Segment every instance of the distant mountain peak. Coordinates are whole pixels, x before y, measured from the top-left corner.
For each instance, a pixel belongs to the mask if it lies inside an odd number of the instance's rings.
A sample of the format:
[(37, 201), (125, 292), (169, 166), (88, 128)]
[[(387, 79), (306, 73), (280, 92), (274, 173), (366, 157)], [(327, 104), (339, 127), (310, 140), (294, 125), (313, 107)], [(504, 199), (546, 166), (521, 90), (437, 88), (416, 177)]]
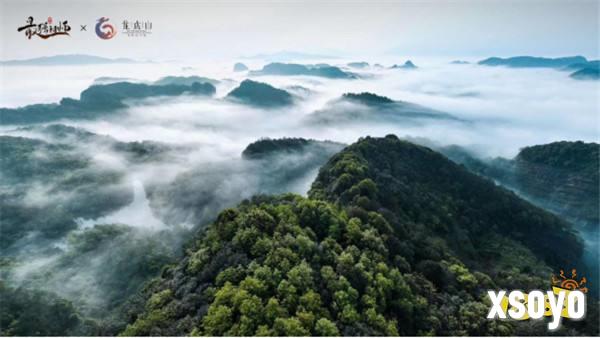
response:
[(269, 108), (279, 107), (289, 105), (293, 103), (293, 99), (291, 94), (284, 90), (276, 88), (266, 83), (246, 79), (236, 88), (227, 95), (228, 98), (232, 98), (247, 104), (258, 107)]
[(360, 69), (368, 68), (370, 63), (362, 61), (360, 62), (351, 62), (347, 64), (348, 67)]
[(248, 67), (243, 63), (238, 62), (236, 63), (235, 63), (233, 68), (234, 72), (240, 72), (247, 71), (248, 69)]
[(395, 69), (414, 69), (418, 68), (411, 60), (407, 60), (403, 65), (394, 65), (390, 68)]
[(494, 66), (503, 66), (519, 68), (560, 68), (579, 63), (587, 63), (587, 59), (582, 56), (573, 56), (556, 58), (552, 58), (528, 56), (517, 56), (513, 57), (505, 58), (496, 57), (492, 57), (478, 62), (479, 65)]
[(364, 104), (369, 105), (385, 104), (394, 103), (394, 101), (388, 97), (382, 96), (368, 92), (363, 92), (359, 93), (347, 93), (343, 94), (342, 98), (347, 100), (356, 101)]
[(250, 75), (263, 75), (296, 76), (303, 75), (339, 79), (353, 79), (358, 77), (354, 74), (349, 72), (346, 72), (337, 67), (325, 64), (311, 65), (307, 65), (291, 63), (284, 63), (274, 62), (266, 65), (260, 70), (251, 72)]
[(124, 58), (109, 58), (84, 54), (65, 54), (63, 55), (58, 55), (41, 57), (28, 59), (0, 61), (1, 65), (8, 66), (32, 65), (41, 66), (70, 65), (106, 64), (121, 63), (140, 63), (132, 59)]

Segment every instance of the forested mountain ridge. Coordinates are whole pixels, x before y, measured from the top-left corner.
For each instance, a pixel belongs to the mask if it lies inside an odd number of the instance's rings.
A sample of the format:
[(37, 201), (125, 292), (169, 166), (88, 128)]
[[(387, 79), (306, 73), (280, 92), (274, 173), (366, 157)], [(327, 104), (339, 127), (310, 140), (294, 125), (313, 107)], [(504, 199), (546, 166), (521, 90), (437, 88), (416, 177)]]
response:
[[(322, 168), (310, 192), (310, 197), (330, 200), (345, 205), (376, 211), (383, 211), (390, 216), (392, 223), (404, 223), (427, 226), (429, 232), (456, 235), (456, 248), (464, 252), (476, 244), (474, 239), (481, 234), (492, 231), (508, 236), (529, 246), (536, 254), (546, 258), (547, 263), (557, 266), (566, 263), (572, 264), (581, 253), (581, 244), (574, 234), (570, 225), (549, 213), (535, 207), (489, 181), (472, 174), (441, 155), (427, 148), (414, 145), (391, 135), (385, 138), (368, 138), (361, 140), (334, 156), (328, 164)], [(573, 250), (573, 256), (557, 255), (552, 248), (558, 245), (565, 246)], [(547, 232), (549, 236), (543, 244), (535, 237), (541, 232)], [(472, 253), (478, 255), (477, 250)]]
[(266, 83), (259, 82), (246, 79), (247, 80), (242, 81), (239, 86), (231, 91), (226, 97), (230, 99), (253, 106), (265, 108), (273, 108), (291, 105), (293, 102), (293, 96), (284, 90), (276, 88)]
[(345, 93), (340, 97), (330, 101), (322, 108), (317, 110), (306, 116), (304, 123), (312, 126), (335, 125), (366, 123), (381, 123), (387, 125), (391, 124), (410, 125), (417, 125), (427, 121), (437, 120), (442, 121), (450, 121), (458, 123), (467, 123), (468, 121), (463, 120), (447, 113), (412, 103), (403, 101), (396, 101), (389, 98), (368, 92), (363, 92), (359, 93)]
[(312, 152), (323, 153), (331, 152), (331, 148), (338, 152), (342, 145), (342, 144), (336, 142), (326, 141), (318, 141), (310, 139), (296, 138), (288, 138), (274, 139), (264, 138), (248, 145), (242, 153), (242, 157), (248, 159), (261, 159), (272, 156), (280, 156), (286, 154), (290, 154), (304, 152), (308, 150), (312, 150)]
[[(146, 303), (139, 314), (133, 314), (123, 335), (473, 335), (547, 334), (545, 323), (536, 321), (512, 322), (487, 320), (486, 289), (547, 289), (549, 276), (559, 266), (576, 264), (582, 249), (580, 241), (572, 232), (569, 224), (479, 177), (429, 149), (388, 136), (384, 138), (365, 138), (341, 151), (322, 167), (307, 199), (294, 195), (255, 197), (221, 213), (215, 222), (199, 233), (181, 261), (164, 269), (162, 275), (145, 288)], [(576, 329), (563, 328), (562, 334), (598, 334), (597, 324), (590, 320)], [(566, 250), (557, 252), (555, 244)]]
[[(219, 211), (257, 193), (297, 191), (299, 183), (305, 192), (314, 173), (332, 155), (342, 148), (342, 144), (301, 139), (262, 139), (249, 145), (248, 158), (241, 156), (220, 165), (204, 166), (167, 182), (168, 191), (157, 190), (156, 183), (131, 180), (123, 170), (96, 159), (92, 154), (107, 151), (131, 168), (143, 165), (180, 161), (190, 147), (185, 144), (170, 144), (151, 141), (123, 142), (106, 135), (99, 135), (83, 129), (59, 124), (16, 128), (9, 133), (28, 137), (0, 136), (1, 174), (0, 212), (2, 216), (0, 250), (0, 297), (3, 301), (0, 307), (0, 335), (81, 336), (115, 335), (126, 326), (129, 311), (136, 308), (136, 294), (148, 280), (157, 276), (165, 264), (176, 262), (181, 258), (183, 245), (194, 231), (181, 225), (180, 219), (165, 218), (165, 223), (145, 217), (143, 223), (123, 216), (123, 209), (140, 214), (139, 202), (148, 197), (148, 208), (158, 216), (186, 215), (186, 211), (193, 210), (191, 226), (202, 227), (215, 218)], [(41, 204), (31, 197), (44, 196), (45, 203)], [(165, 195), (172, 205), (165, 205), (159, 195)], [(249, 184), (228, 184), (242, 181)], [(121, 217), (109, 217), (115, 213)]]
[(285, 63), (276, 63), (270, 63), (264, 66), (261, 70), (251, 71), (250, 75), (254, 76), (267, 75), (294, 76), (302, 75), (309, 76), (322, 77), (336, 79), (354, 79), (358, 76), (352, 73), (343, 71), (338, 67), (327, 65), (308, 65)]
[(534, 203), (563, 217), (579, 226), (580, 230), (587, 231), (597, 231), (600, 223), (598, 209), (600, 202), (600, 145), (596, 143), (587, 143), (580, 141), (560, 141), (547, 144), (525, 147), (512, 159), (499, 158), (491, 159), (480, 159), (470, 153), (466, 150), (456, 146), (451, 146), (440, 148), (441, 152), (456, 162), (462, 164), (471, 171), (494, 180), (507, 188), (515, 190), (521, 195)]
[(190, 85), (170, 84), (163, 85), (123, 82), (117, 82), (106, 84), (95, 84), (82, 91), (79, 99), (64, 97), (57, 103), (47, 104), (34, 104), (16, 108), (0, 108), (0, 125), (8, 125), (13, 124), (17, 125), (48, 122), (64, 119), (93, 119), (126, 107), (125, 100), (130, 99), (140, 99), (159, 96), (177, 96), (186, 94), (200, 96), (212, 96), (216, 91), (215, 86), (209, 83), (194, 82)]
[(559, 214), (566, 214), (576, 221), (585, 223), (590, 230), (597, 229), (599, 222), (598, 207), (600, 203), (600, 147), (597, 143), (571, 142), (562, 141), (548, 144), (523, 148), (515, 159), (516, 183), (518, 188), (535, 199), (543, 201)]
[(567, 67), (574, 64), (584, 64), (589, 61), (583, 56), (571, 56), (567, 57), (551, 58), (528, 56), (517, 56), (506, 58), (492, 57), (479, 61), (477, 64), (489, 66), (504, 66), (522, 68), (534, 67), (551, 68)]
[[(0, 161), (1, 176), (0, 211), (2, 215), (2, 226), (0, 230), (0, 253), (8, 249), (19, 240), (37, 236), (52, 238), (57, 238), (76, 228), (75, 218), (79, 217), (94, 218), (111, 211), (116, 210), (131, 202), (132, 196), (130, 189), (124, 185), (124, 172), (95, 165), (91, 157), (78, 151), (72, 145), (50, 143), (40, 140), (21, 137), (0, 136), (0, 153), (2, 157)], [(54, 197), (43, 202), (33, 200), (27, 191), (36, 187), (39, 195)]]

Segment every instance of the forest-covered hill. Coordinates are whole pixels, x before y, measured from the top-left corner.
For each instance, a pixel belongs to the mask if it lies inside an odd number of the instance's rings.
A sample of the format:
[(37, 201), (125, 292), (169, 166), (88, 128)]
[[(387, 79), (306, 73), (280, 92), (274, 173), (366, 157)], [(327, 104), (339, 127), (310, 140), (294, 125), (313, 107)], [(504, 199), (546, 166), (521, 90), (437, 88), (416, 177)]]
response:
[[(582, 244), (568, 223), (465, 169), (432, 150), (403, 141), (391, 135), (384, 138), (364, 138), (335, 155), (320, 171), (307, 198), (294, 195), (258, 196), (220, 214), (215, 222), (199, 233), (181, 261), (164, 269), (160, 277), (148, 285), (144, 292), (145, 303), (138, 314), (133, 313), (123, 335), (421, 335), (510, 335), (547, 334), (545, 323), (536, 321), (514, 322), (487, 320), (486, 289), (548, 289), (550, 274), (564, 266), (579, 266)], [(566, 324), (561, 333), (598, 335), (598, 324), (592, 319), (597, 310), (591, 301), (592, 320)]]

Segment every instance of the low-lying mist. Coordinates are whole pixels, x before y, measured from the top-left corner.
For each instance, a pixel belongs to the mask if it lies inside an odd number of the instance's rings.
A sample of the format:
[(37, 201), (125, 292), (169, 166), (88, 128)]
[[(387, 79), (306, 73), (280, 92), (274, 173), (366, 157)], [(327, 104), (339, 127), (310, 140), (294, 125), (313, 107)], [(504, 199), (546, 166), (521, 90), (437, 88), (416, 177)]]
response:
[[(320, 167), (336, 152), (361, 137), (394, 134), (414, 140), (425, 139), (441, 146), (455, 144), (465, 147), (482, 157), (514, 157), (521, 147), (561, 140), (599, 141), (598, 83), (570, 79), (567, 72), (545, 69), (515, 69), (474, 65), (432, 64), (411, 70), (379, 68), (351, 69), (361, 77), (357, 79), (333, 79), (305, 76), (252, 76), (252, 80), (267, 83), (294, 95), (294, 104), (283, 108), (261, 109), (227, 99), (226, 95), (249, 75), (245, 72), (232, 72), (233, 61), (214, 64), (146, 64), (57, 67), (3, 67), (1, 107), (17, 107), (37, 103), (57, 102), (63, 97), (75, 98), (99, 77), (120, 77), (148, 83), (168, 75), (203, 76), (220, 80), (215, 97), (185, 95), (126, 101), (129, 107), (120, 112), (91, 120), (62, 120), (35, 126), (1, 126), (3, 154), (3, 166), (0, 187), (3, 223), (10, 217), (9, 227), (3, 226), (1, 274), (10, 285), (50, 291), (73, 302), (80, 312), (95, 318), (104, 318), (110, 309), (120, 306), (165, 264), (174, 261), (193, 232), (214, 219), (219, 211), (254, 195), (290, 192), (306, 194)], [(330, 106), (345, 93), (369, 92), (395, 100), (412, 103), (446, 114), (455, 119), (397, 119), (394, 123), (367, 119), (352, 123), (307, 124), (313, 114)], [(274, 153), (257, 158), (241, 157), (247, 145), (262, 138), (292, 137), (334, 142), (316, 142), (299, 151)], [(336, 106), (341, 114), (355, 110), (352, 106)], [(257, 70), (262, 64), (248, 65)]]

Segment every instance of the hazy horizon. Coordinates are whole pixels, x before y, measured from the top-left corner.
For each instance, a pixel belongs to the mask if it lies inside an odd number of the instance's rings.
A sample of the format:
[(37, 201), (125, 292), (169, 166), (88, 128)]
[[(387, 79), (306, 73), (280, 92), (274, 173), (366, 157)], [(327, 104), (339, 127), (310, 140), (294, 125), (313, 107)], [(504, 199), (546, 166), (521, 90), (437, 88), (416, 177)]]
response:
[[(592, 59), (599, 58), (599, 5), (597, 1), (580, 0), (572, 1), (555, 0), (545, 1), (486, 1), (458, 0), (443, 2), (429, 1), (329, 1), (325, 2), (301, 1), (174, 1), (166, 4), (155, 1), (105, 1), (100, 4), (88, 1), (55, 1), (49, 11), (42, 1), (22, 1), (8, 0), (1, 3), (2, 20), (1, 27), (2, 46), (0, 56), (2, 60), (31, 58), (59, 54), (89, 54), (112, 58), (123, 57), (161, 61), (215, 60), (290, 51), (357, 59), (434, 58), (481, 58), (489, 56), (506, 56), (527, 55), (552, 57), (572, 55), (581, 55)], [(111, 40), (101, 40), (94, 33), (94, 26), (98, 17), (108, 17), (119, 32), (122, 20), (147, 20), (153, 23), (152, 33), (144, 38), (133, 38), (119, 33)], [(28, 16), (33, 16), (37, 23), (51, 16), (56, 20), (68, 20), (72, 29), (70, 37), (59, 36), (44, 40), (33, 38), (29, 40), (16, 28), (23, 25)], [(88, 30), (80, 32), (80, 25), (86, 24)]]

